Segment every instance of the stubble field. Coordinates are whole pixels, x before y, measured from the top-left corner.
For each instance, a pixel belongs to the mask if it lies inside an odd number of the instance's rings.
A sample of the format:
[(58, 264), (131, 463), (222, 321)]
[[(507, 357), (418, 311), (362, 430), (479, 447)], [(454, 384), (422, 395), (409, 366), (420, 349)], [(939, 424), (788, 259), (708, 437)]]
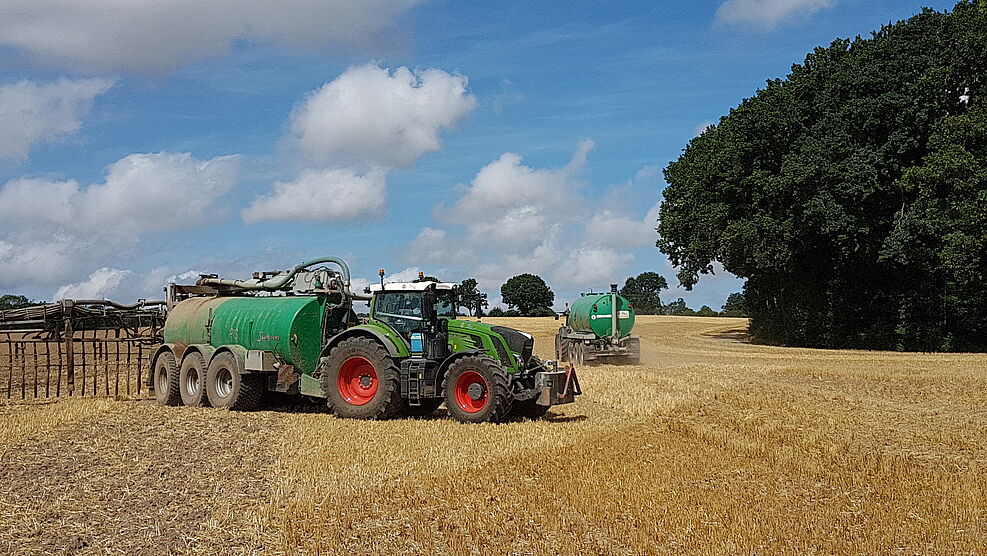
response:
[[(742, 319), (640, 317), (636, 329), (645, 351), (641, 366), (602, 365), (578, 369), (585, 394), (574, 404), (556, 408), (544, 420), (464, 426), (439, 415), (430, 419), (363, 422), (278, 407), (246, 414), (203, 408), (159, 407), (149, 401), (67, 400), (50, 403), (0, 405), (0, 553), (143, 554), (180, 553), (217, 554), (413, 553), (418, 554), (647, 554), (651, 553), (808, 554), (976, 554), (987, 544), (987, 362), (984, 355), (911, 354), (793, 349), (745, 344)], [(557, 323), (554, 319), (488, 319), (536, 334), (536, 354), (549, 358)]]

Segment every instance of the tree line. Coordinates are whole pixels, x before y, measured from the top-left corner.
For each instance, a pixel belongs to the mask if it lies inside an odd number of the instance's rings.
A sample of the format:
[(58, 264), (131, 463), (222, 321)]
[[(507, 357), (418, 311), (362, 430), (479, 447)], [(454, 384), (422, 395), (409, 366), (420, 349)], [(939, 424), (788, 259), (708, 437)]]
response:
[(752, 334), (761, 341), (788, 345), (909, 350), (987, 351), (987, 98), (987, 1), (963, 0), (948, 13), (925, 10), (910, 19), (883, 27), (866, 38), (836, 39), (830, 46), (817, 48), (784, 79), (774, 79), (689, 143), (682, 154), (663, 171), (668, 185), (660, 209), (657, 246), (679, 268), (678, 281), (690, 288), (717, 263), (746, 281), (744, 297)]

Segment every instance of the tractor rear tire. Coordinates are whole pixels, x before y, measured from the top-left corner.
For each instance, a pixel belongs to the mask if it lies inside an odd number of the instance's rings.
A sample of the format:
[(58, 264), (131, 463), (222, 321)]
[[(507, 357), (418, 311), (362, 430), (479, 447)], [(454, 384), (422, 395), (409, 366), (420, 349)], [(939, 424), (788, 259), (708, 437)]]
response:
[(179, 371), (179, 389), (183, 405), (191, 407), (209, 406), (208, 398), (205, 392), (206, 365), (202, 353), (192, 352), (185, 357)]
[(332, 349), (324, 362), (322, 376), (322, 387), (327, 396), (327, 403), (337, 417), (363, 419), (386, 419), (399, 416), (406, 407), (400, 391), (400, 370), (383, 346), (370, 338), (357, 337), (344, 340)]
[(157, 404), (165, 406), (179, 406), (182, 402), (179, 385), (179, 372), (174, 354), (169, 351), (160, 354), (155, 362), (153, 372), (155, 397)]
[(260, 404), (265, 388), (263, 376), (255, 374), (243, 374), (238, 361), (235, 356), (227, 351), (214, 356), (208, 367), (206, 375), (206, 393), (210, 404), (214, 407), (220, 408), (225, 407), (231, 410), (248, 411), (256, 409)]
[(487, 355), (472, 355), (460, 358), (450, 365), (443, 382), (447, 410), (452, 417), (461, 422), (500, 422), (507, 416), (511, 408), (513, 400), (507, 375), (497, 361)]

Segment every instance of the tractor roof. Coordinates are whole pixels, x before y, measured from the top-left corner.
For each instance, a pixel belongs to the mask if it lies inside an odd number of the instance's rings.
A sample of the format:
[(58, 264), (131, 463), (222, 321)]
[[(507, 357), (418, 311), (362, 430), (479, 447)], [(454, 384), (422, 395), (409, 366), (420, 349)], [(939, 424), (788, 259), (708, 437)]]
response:
[[(384, 284), (383, 291), (423, 291), (433, 283), (437, 291), (450, 291), (456, 288), (459, 284), (451, 283), (447, 283), (424, 281), (426, 282), (388, 282)], [(368, 289), (372, 292), (377, 292), (382, 291), (381, 284), (371, 284)]]

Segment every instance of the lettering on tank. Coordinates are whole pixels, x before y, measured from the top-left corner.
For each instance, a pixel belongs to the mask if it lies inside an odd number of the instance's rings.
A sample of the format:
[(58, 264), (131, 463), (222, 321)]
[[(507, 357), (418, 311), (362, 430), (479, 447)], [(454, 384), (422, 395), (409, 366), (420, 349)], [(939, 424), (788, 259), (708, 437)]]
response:
[(270, 341), (280, 341), (280, 335), (269, 335), (262, 332), (261, 331), (261, 335), (258, 337), (257, 342)]

